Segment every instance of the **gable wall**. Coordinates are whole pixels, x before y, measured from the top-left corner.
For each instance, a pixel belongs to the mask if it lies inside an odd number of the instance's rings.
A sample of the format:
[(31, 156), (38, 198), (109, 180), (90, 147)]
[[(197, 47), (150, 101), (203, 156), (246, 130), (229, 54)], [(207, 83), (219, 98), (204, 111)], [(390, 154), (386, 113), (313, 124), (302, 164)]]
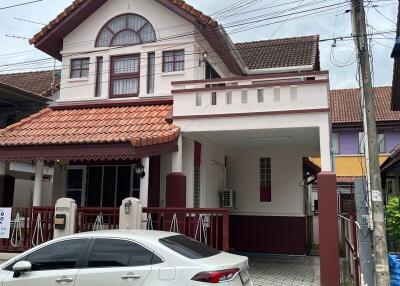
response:
[[(204, 39), (193, 25), (176, 14), (155, 1), (149, 0), (115, 0), (107, 2), (72, 32), (64, 38), (62, 86), (60, 98), (61, 101), (94, 100), (95, 90), (96, 57), (102, 56), (104, 61), (102, 87), (102, 98), (109, 98), (109, 74), (110, 58), (117, 55), (136, 54), (141, 54), (140, 97), (152, 96), (170, 96), (171, 81), (204, 79), (204, 64), (200, 64), (200, 53), (205, 50), (209, 52), (209, 60), (223, 77), (230, 75), (226, 67)], [(108, 21), (117, 16), (126, 13), (136, 13), (147, 19), (155, 29), (158, 41), (155, 43), (112, 49), (94, 47), (96, 38), (101, 29)], [(185, 71), (169, 73), (162, 73), (162, 57), (163, 51), (173, 50), (185, 49)], [(72, 58), (90, 57), (89, 79), (70, 79), (70, 63)], [(156, 65), (155, 94), (147, 95), (147, 52), (156, 52)]]

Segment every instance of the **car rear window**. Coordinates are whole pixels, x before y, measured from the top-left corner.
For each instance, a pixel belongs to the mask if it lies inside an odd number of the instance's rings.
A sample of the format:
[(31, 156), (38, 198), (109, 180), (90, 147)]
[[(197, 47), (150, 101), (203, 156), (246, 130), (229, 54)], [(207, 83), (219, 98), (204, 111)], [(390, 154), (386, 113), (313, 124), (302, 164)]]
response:
[(158, 240), (165, 246), (179, 254), (191, 259), (201, 259), (217, 255), (221, 252), (196, 240), (194, 240), (182, 235), (176, 235), (168, 237)]

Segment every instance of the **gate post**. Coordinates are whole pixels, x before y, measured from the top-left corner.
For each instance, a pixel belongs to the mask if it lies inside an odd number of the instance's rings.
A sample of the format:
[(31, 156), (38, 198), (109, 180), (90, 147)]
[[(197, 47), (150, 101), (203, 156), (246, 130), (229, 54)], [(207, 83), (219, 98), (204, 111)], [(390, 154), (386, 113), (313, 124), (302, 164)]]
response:
[(119, 213), (120, 214), (119, 219), (119, 229), (141, 229), (142, 227), (142, 217), (143, 215), (142, 206), (139, 199), (133, 198), (127, 198), (122, 201), (122, 202)]
[(75, 200), (67, 198), (62, 198), (57, 200), (55, 208), (54, 235), (54, 239), (74, 234), (76, 230), (76, 224), (77, 206)]
[(322, 172), (318, 174), (317, 186), (318, 190), (319, 216), (320, 255), (320, 266), (321, 286), (340, 286), (340, 280), (339, 249), (338, 213), (337, 204), (336, 175), (331, 172)]

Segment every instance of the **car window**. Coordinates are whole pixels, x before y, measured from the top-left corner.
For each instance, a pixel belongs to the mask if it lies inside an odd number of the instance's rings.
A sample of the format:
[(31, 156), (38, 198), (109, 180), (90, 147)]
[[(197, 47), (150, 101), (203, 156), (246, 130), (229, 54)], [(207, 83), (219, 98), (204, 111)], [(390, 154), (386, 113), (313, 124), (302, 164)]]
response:
[(164, 261), (160, 258), (153, 252), (147, 249), (140, 245), (136, 244), (135, 243), (133, 250), (129, 264), (129, 266), (142, 266), (161, 263)]
[(85, 253), (89, 244), (89, 239), (73, 239), (66, 241), (58, 242), (44, 247), (38, 250), (31, 253), (18, 261), (29, 261), (32, 265), (31, 271), (56, 270), (59, 269), (71, 269), (77, 267), (81, 259)]
[(121, 267), (128, 266), (134, 244), (128, 241), (113, 239), (96, 239), (93, 247), (90, 253), (88, 263), (88, 267), (94, 268), (109, 267)]
[(177, 235), (168, 237), (159, 240), (162, 244), (171, 249), (177, 253), (191, 259), (200, 259), (209, 257), (214, 256), (220, 253), (219, 251), (208, 246), (196, 240), (187, 237), (182, 235)]

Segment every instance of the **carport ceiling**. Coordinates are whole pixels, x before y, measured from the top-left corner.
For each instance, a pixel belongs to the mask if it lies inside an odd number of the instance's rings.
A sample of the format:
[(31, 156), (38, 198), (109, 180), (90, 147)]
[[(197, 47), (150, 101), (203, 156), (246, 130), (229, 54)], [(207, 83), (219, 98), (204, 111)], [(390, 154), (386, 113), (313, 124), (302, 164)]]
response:
[(190, 133), (191, 137), (195, 138), (198, 136), (209, 140), (221, 146), (228, 147), (298, 147), (302, 146), (315, 149), (319, 149), (319, 133), (318, 128), (287, 128), (285, 129), (252, 130), (233, 131), (205, 132)]

